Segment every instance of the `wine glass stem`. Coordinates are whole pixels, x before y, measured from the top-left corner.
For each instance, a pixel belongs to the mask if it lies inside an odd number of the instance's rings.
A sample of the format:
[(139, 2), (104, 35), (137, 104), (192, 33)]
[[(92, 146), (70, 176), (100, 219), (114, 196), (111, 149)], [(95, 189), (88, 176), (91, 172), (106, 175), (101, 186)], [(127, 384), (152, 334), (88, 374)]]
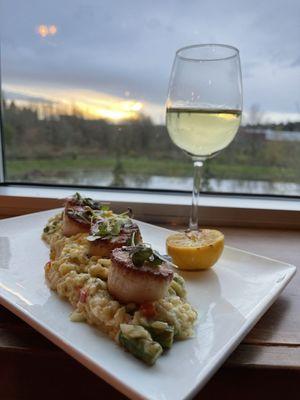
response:
[(202, 170), (203, 162), (199, 160), (195, 159), (197, 160), (193, 160), (194, 166), (193, 192), (192, 195), (192, 202), (190, 218), (189, 227), (190, 230), (198, 230), (198, 211), (199, 195), (201, 187), (201, 182)]

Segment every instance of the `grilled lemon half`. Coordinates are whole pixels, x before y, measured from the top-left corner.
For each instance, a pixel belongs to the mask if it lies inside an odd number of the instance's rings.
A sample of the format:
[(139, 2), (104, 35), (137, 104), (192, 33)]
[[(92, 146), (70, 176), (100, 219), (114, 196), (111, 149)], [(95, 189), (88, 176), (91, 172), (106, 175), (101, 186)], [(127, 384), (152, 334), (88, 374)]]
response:
[(221, 255), (224, 247), (224, 236), (222, 232), (212, 229), (201, 229), (197, 231), (181, 232), (171, 234), (166, 241), (167, 253), (172, 257), (173, 261), (178, 267), (179, 269), (194, 270), (207, 269), (211, 267), (217, 262)]

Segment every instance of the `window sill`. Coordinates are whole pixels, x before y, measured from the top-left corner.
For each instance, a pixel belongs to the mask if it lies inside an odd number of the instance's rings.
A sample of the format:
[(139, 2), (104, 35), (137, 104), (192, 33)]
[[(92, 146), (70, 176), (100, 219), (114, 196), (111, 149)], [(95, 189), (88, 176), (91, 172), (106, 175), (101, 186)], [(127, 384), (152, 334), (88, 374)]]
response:
[[(2, 184), (0, 188), (0, 217), (4, 218), (60, 207), (63, 203), (63, 199), (78, 191), (89, 197), (99, 198), (103, 201), (111, 203), (114, 209), (118, 212), (128, 207), (133, 208), (134, 214), (137, 219), (154, 223), (180, 224), (187, 225), (191, 199), (190, 194), (182, 193), (150, 192), (123, 190), (95, 189), (62, 188), (58, 187), (10, 185)], [(290, 199), (266, 197), (222, 195), (213, 195), (203, 194), (200, 199), (199, 219), (202, 225), (251, 227), (260, 228), (277, 228), (300, 229), (300, 202), (296, 199)]]

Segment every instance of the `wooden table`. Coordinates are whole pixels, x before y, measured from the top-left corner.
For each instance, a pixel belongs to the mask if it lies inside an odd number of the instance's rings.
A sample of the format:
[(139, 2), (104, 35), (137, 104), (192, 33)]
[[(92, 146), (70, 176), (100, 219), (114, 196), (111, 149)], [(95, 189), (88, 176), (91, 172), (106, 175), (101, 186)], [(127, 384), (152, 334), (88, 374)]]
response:
[[(246, 399), (300, 399), (300, 281), (299, 272), (296, 275), (278, 299), (222, 367), (206, 386), (195, 398), (206, 400), (220, 399), (225, 400)], [(0, 306), (0, 400), (33, 399), (124, 399), (125, 397), (67, 355), (30, 327), (4, 308)], [(238, 228), (221, 228), (226, 236), (227, 244), (300, 266), (300, 231), (265, 230)]]

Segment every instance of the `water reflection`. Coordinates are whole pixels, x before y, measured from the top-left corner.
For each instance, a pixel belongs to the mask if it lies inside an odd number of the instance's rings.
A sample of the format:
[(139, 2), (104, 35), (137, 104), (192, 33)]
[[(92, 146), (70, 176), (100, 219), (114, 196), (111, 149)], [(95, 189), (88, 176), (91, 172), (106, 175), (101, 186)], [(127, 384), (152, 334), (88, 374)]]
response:
[[(187, 177), (165, 176), (137, 174), (125, 174), (121, 164), (112, 171), (108, 170), (93, 171), (64, 171), (60, 176), (46, 177), (38, 177), (36, 181), (48, 183), (73, 184), (100, 186), (123, 187), (144, 189), (173, 190), (179, 190), (192, 191), (192, 177)], [(288, 195), (300, 196), (300, 184), (291, 182), (277, 182), (249, 180), (219, 179), (211, 178), (204, 181), (204, 190), (207, 191), (229, 193), (261, 194)]]

